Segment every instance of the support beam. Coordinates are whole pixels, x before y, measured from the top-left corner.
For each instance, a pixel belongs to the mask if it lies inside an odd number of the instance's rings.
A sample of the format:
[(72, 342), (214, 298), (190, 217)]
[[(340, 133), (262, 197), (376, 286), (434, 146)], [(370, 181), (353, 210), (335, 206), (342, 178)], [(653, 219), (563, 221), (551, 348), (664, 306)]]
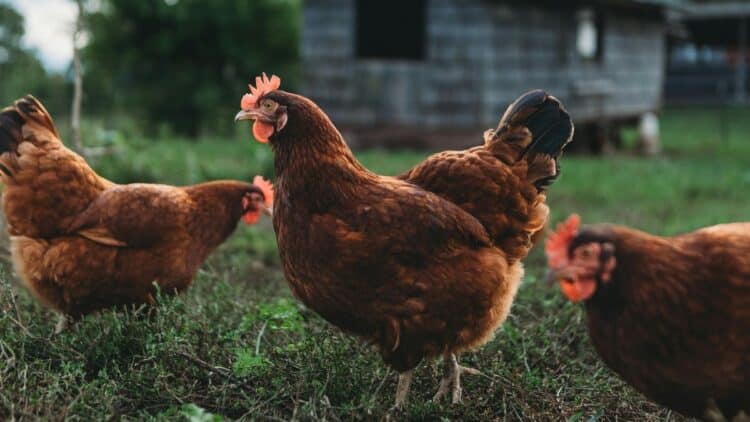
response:
[(747, 88), (746, 84), (747, 78), (747, 61), (748, 27), (747, 18), (743, 16), (738, 19), (738, 49), (737, 62), (735, 70), (735, 101), (741, 104), (745, 103), (747, 98)]

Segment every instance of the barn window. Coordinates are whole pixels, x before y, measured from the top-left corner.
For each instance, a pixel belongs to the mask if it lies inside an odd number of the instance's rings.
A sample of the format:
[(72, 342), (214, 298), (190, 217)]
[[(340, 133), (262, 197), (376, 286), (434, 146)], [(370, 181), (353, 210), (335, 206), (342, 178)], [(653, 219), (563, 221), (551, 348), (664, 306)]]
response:
[(356, 55), (360, 58), (399, 59), (421, 60), (425, 58), (426, 45), (426, 0), (356, 0)]
[(604, 24), (602, 14), (591, 9), (582, 9), (577, 14), (577, 25), (576, 48), (579, 55), (583, 58), (589, 60), (601, 60), (603, 56), (603, 46)]

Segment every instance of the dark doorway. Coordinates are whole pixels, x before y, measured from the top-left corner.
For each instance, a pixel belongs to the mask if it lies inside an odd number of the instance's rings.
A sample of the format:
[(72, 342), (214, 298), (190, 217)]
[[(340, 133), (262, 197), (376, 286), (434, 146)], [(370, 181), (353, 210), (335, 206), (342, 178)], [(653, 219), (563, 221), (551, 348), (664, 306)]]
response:
[(358, 58), (392, 59), (423, 60), (426, 55), (426, 0), (356, 0), (356, 54)]

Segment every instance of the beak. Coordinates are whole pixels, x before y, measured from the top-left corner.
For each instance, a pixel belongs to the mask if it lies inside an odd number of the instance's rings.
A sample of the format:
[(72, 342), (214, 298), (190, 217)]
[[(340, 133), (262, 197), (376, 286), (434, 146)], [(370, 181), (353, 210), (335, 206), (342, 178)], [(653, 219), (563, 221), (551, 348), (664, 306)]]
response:
[(266, 215), (270, 217), (274, 216), (273, 215), (273, 208), (271, 207), (265, 207), (265, 206), (261, 208), (261, 212)]
[(547, 273), (545, 278), (545, 282), (547, 286), (551, 286), (557, 282), (567, 280), (575, 280), (577, 273), (574, 269), (570, 268), (563, 267), (556, 269), (549, 269)]
[(552, 286), (558, 279), (555, 271), (550, 269), (551, 270), (548, 270), (546, 275), (545, 278), (545, 285), (548, 287)]
[(236, 115), (234, 119), (235, 123), (236, 122), (244, 120), (255, 120), (262, 116), (261, 115), (259, 111), (254, 109), (249, 109), (251, 110), (240, 110)]

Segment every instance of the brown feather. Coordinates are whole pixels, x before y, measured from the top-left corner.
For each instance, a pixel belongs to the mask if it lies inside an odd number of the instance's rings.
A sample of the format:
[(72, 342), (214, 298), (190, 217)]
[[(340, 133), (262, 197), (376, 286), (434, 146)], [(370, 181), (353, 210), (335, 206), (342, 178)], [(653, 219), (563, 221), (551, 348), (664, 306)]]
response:
[(704, 417), (709, 402), (713, 401), (730, 421), (740, 410), (750, 414), (750, 338), (746, 333), (750, 325), (750, 222), (716, 226), (670, 238), (663, 238), (620, 226), (596, 226), (583, 229), (575, 242), (582, 244), (593, 239), (611, 239), (615, 247), (616, 266), (608, 283), (599, 286), (593, 297), (586, 302), (587, 320), (591, 340), (604, 362), (630, 384), (649, 398), (686, 415), (700, 418)]
[[(287, 126), (269, 139), (275, 154), (276, 192), (274, 208), (274, 225), (284, 271), (293, 293), (308, 306), (337, 327), (359, 336), (376, 345), (386, 363), (401, 372), (414, 368), (422, 359), (470, 350), (485, 343), (507, 316), (523, 272), (520, 263), (510, 260), (504, 251), (494, 245), (486, 229), (479, 220), (456, 204), (406, 181), (372, 174), (357, 161), (330, 120), (315, 104), (305, 98), (281, 91), (275, 91), (265, 96), (288, 108)], [(504, 166), (486, 166), (489, 172), (511, 172)], [(480, 151), (475, 159), (496, 159)], [(472, 171), (470, 175), (483, 176), (481, 171)], [(440, 166), (451, 166), (446, 159)], [(509, 184), (508, 191), (518, 185)]]
[(109, 246), (125, 247), (128, 244), (123, 241), (119, 240), (113, 236), (111, 232), (105, 227), (97, 227), (93, 228), (85, 229), (75, 232), (79, 235), (83, 237), (98, 243)]
[(0, 157), (0, 161), (12, 172), (1, 176), (6, 185), (3, 195), (3, 209), (7, 218), (14, 265), (23, 282), (40, 301), (62, 312), (77, 316), (114, 305), (152, 302), (156, 283), (165, 295), (188, 288), (201, 262), (234, 230), (242, 213), (242, 198), (246, 193), (259, 191), (252, 184), (232, 181), (213, 182), (184, 188), (147, 184), (117, 185), (97, 175), (80, 156), (66, 148), (58, 137), (52, 119), (41, 104), (32, 97), (25, 97), (1, 113), (0, 125), (18, 125), (2, 132), (9, 147)]

